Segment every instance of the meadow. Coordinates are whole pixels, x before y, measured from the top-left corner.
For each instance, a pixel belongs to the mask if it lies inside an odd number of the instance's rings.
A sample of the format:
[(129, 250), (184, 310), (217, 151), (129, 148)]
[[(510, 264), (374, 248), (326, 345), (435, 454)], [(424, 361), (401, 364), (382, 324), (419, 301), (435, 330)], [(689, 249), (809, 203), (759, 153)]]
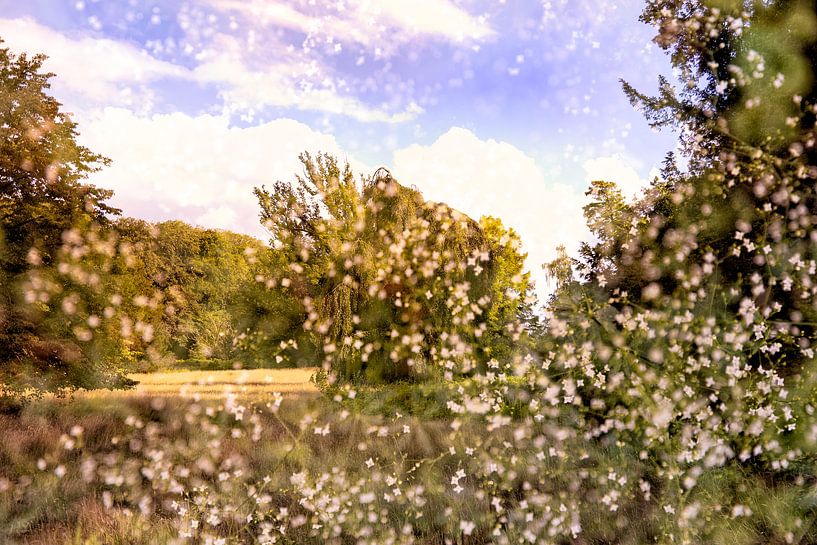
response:
[[(551, 290), (538, 292), (519, 233), (489, 213), (477, 218), (424, 196), (411, 179), (400, 181), (386, 167), (362, 174), (331, 153), (299, 154), (301, 172), (288, 180), (259, 178), (252, 191), (266, 239), (185, 222), (232, 217), (230, 210), (177, 209), (180, 218), (153, 222), (128, 216), (112, 205), (113, 191), (92, 184), (111, 161), (80, 144), (78, 124), (53, 95), (45, 57), (0, 47), (0, 544), (140, 545), (569, 545), (817, 545), (817, 20), (814, 0), (648, 0), (639, 19), (655, 28), (653, 43), (668, 54), (673, 78), (660, 76), (655, 97), (622, 80), (623, 95), (652, 128), (674, 130), (676, 145), (633, 196), (611, 179), (593, 179), (573, 210), (585, 219), (587, 240), (558, 246), (542, 270)], [(496, 163), (498, 193), (520, 182), (519, 158)], [(254, 146), (252, 161), (237, 154), (235, 169), (274, 163)], [(218, 171), (210, 181), (226, 196), (234, 173)], [(175, 188), (176, 179), (146, 176), (136, 185)], [(450, 151), (450, 163), (459, 169), (476, 158)], [(600, 132), (612, 146), (627, 129)], [(234, 148), (216, 140), (211, 155)], [(530, 69), (518, 53), (516, 75)], [(211, 73), (201, 65), (178, 73)], [(196, 183), (211, 178), (184, 171)], [(127, 143), (125, 130), (108, 138)]]
[(194, 399), (211, 398), (222, 398), (231, 394), (253, 402), (264, 401), (274, 393), (317, 394), (318, 390), (311, 380), (318, 368), (226, 370), (192, 370), (181, 368), (170, 371), (128, 374), (128, 378), (138, 382), (134, 388), (126, 390), (96, 390), (79, 393), (79, 397), (110, 397), (115, 398), (168, 396)]
[(175, 371), (130, 375), (140, 383), (132, 390), (79, 392), (64, 398), (49, 395), (23, 405), (7, 406), (0, 420), (0, 542), (11, 544), (115, 544), (198, 543), (344, 543), (350, 540), (349, 528), (357, 528), (359, 542), (476, 543), (485, 541), (475, 536), (465, 540), (463, 532), (449, 521), (452, 506), (477, 511), (473, 498), (449, 491), (444, 484), (466, 450), (457, 449), (446, 432), (451, 421), (397, 415), (389, 418), (355, 414), (321, 395), (309, 380), (315, 369), (258, 369), (245, 371)]
[[(531, 418), (536, 401), (510, 403), (465, 395), (458, 407), (455, 390), (521, 392), (525, 384), (514, 377), (499, 377), (491, 384), (424, 385), (408, 384), (377, 388), (326, 388), (321, 394), (310, 380), (315, 369), (168, 371), (130, 376), (142, 380), (133, 390), (79, 392), (64, 398), (51, 395), (4, 408), (0, 421), (0, 541), (5, 544), (135, 545), (140, 544), (368, 544), (471, 545), (493, 543), (647, 543), (688, 523), (689, 507), (679, 516), (665, 507), (674, 495), (671, 486), (653, 484), (655, 460), (645, 459), (628, 444), (589, 440), (562, 410), (544, 408)], [(770, 535), (772, 543), (807, 542), (814, 536), (800, 514), (809, 508), (791, 479), (716, 467), (697, 475), (695, 486), (683, 499), (690, 506), (707, 505), (706, 532), (715, 543), (753, 544)], [(789, 474), (809, 475), (809, 465), (799, 461)], [(751, 511), (751, 518), (736, 516), (735, 504)]]

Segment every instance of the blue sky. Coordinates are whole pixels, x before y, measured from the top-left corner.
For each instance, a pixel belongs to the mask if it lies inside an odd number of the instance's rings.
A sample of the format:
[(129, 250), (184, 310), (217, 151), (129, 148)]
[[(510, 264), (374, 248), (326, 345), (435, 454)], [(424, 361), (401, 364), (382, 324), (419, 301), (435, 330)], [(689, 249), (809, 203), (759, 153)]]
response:
[(232, 229), (263, 236), (251, 192), (253, 186), (293, 177), (299, 151), (328, 151), (345, 157), (363, 174), (385, 164), (405, 183), (416, 185), (431, 199), (445, 201), (471, 215), (494, 214), (521, 233), (532, 270), (551, 257), (560, 242), (574, 248), (585, 233), (580, 216), (584, 189), (591, 177), (617, 180), (629, 195), (648, 182), (666, 152), (674, 148), (674, 135), (653, 133), (620, 91), (620, 77), (647, 91), (655, 88), (658, 74), (668, 73), (668, 59), (651, 41), (654, 31), (637, 20), (643, 4), (635, 0), (344, 0), (327, 2), (315, 0), (79, 0), (0, 0), (0, 35), (12, 49), (50, 54), (48, 68), (58, 74), (53, 90), (79, 122), (84, 143), (113, 159), (113, 166), (91, 180), (117, 191), (116, 203), (127, 213), (155, 220), (177, 217), (202, 225)]

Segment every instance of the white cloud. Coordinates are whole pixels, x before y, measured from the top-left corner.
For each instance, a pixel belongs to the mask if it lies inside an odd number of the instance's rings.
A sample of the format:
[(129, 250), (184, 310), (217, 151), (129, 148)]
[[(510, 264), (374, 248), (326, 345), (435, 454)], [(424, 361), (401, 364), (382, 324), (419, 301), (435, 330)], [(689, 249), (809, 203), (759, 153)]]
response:
[[(443, 37), (453, 41), (460, 42), (467, 39), (474, 40), (480, 40), (496, 34), (483, 18), (473, 16), (455, 5), (449, 0), (427, 0), (420, 2), (413, 0), (378, 0), (371, 3), (374, 8), (370, 11), (376, 18), (379, 14), (394, 24), (411, 32)], [(367, 4), (363, 3), (362, 13), (367, 14), (365, 8)]]
[(424, 110), (415, 103), (410, 103), (404, 110), (396, 112), (368, 106), (338, 87), (337, 78), (327, 76), (328, 68), (321, 65), (316, 61), (307, 61), (294, 51), (287, 55), (288, 61), (266, 62), (252, 69), (245, 60), (246, 53), (239, 42), (231, 36), (221, 35), (216, 38), (217, 46), (210, 47), (193, 73), (197, 82), (214, 83), (221, 89), (220, 95), (224, 101), (224, 109), (227, 114), (256, 112), (268, 106), (291, 107), (303, 110), (312, 110), (343, 115), (365, 122), (399, 123), (413, 119)]
[(0, 19), (0, 36), (14, 52), (43, 53), (49, 56), (43, 68), (59, 75), (54, 81), (55, 90), (73, 106), (87, 106), (89, 102), (131, 106), (143, 109), (148, 108), (154, 96), (147, 85), (159, 79), (185, 77), (188, 72), (182, 67), (158, 60), (128, 43), (106, 39), (98, 39), (85, 36), (70, 37), (27, 18), (17, 19)]
[[(143, 117), (122, 108), (106, 108), (81, 126), (81, 143), (113, 160), (113, 165), (92, 176), (91, 182), (117, 192), (113, 202), (128, 214), (155, 220), (177, 218), (208, 227), (228, 229), (265, 238), (265, 233), (258, 220), (258, 205), (251, 191), (255, 186), (291, 179), (303, 169), (297, 158), (302, 151), (324, 151), (350, 161), (355, 172), (368, 173), (373, 169), (345, 155), (333, 136), (318, 132), (292, 119), (280, 119), (250, 128), (230, 127), (227, 117), (206, 115), (190, 116), (179, 113)], [(519, 233), (528, 256), (527, 265), (537, 283), (540, 297), (551, 292), (540, 265), (554, 258), (557, 245), (564, 244), (574, 255), (581, 240), (589, 238), (581, 210), (587, 199), (579, 189), (550, 180), (531, 157), (509, 143), (489, 139), (484, 141), (466, 129), (453, 127), (429, 146), (413, 145), (394, 152), (394, 175), (404, 184), (417, 186), (427, 199), (444, 202), (474, 218), (493, 214)], [(642, 184), (633, 167), (619, 157), (604, 157), (584, 163), (589, 178), (614, 179), (629, 188)]]
[[(258, 205), (252, 193), (253, 188), (265, 184), (269, 186), (277, 180), (291, 180), (303, 170), (297, 156), (304, 151), (314, 152), (323, 151), (345, 158), (334, 137), (317, 132), (297, 121), (282, 118), (250, 129), (230, 127), (226, 118), (206, 115), (190, 116), (178, 113), (143, 117), (123, 109), (107, 108), (81, 127), (81, 142), (93, 150), (112, 159), (114, 164), (91, 177), (91, 183), (115, 190), (114, 204), (123, 208), (125, 213), (151, 219), (183, 219), (203, 226), (235, 230), (261, 237), (265, 236), (258, 219)], [(349, 158), (356, 171), (363, 171), (365, 166)]]
[[(210, 33), (202, 38), (198, 25), (189, 20), (184, 24), (189, 40), (197, 42), (199, 66), (194, 70), (197, 80), (217, 84), (227, 112), (252, 116), (265, 107), (289, 107), (345, 115), (362, 122), (401, 123), (415, 119), (424, 110), (411, 95), (411, 84), (392, 83), (387, 104), (367, 104), (357, 98), (382, 82), (370, 77), (364, 80), (354, 75), (355, 70), (339, 70), (344, 63), (365, 63), (369, 59), (387, 59), (403, 46), (423, 44), (422, 38), (428, 37), (450, 42), (470, 44), (496, 34), (484, 19), (473, 16), (448, 0), (369, 0), (362, 2), (316, 2), (301, 0), (270, 2), (263, 0), (207, 0), (208, 4), (226, 16), (236, 19), (231, 33)], [(294, 38), (283, 30), (293, 31), (300, 35)]]
[(221, 10), (238, 11), (252, 18), (256, 21), (266, 25), (270, 24), (304, 32), (308, 32), (318, 23), (316, 19), (283, 3), (247, 0), (208, 0), (211, 5)]
[[(335, 139), (292, 119), (279, 119), (253, 128), (232, 128), (225, 117), (205, 115), (191, 116), (179, 113), (143, 117), (121, 108), (106, 108), (81, 126), (81, 142), (95, 151), (111, 158), (114, 164), (91, 177), (91, 183), (115, 190), (114, 203), (128, 214), (155, 220), (177, 218), (208, 227), (229, 229), (265, 238), (265, 234), (258, 220), (259, 209), (252, 192), (253, 187), (279, 180), (292, 180), (302, 169), (297, 157), (302, 151), (324, 151), (349, 160), (357, 173), (371, 172), (369, 167), (345, 155)], [(549, 181), (533, 159), (508, 143), (480, 139), (468, 130), (453, 127), (429, 146), (414, 145), (394, 152), (394, 175), (403, 183), (416, 185), (427, 199), (445, 202), (471, 216), (494, 215), (519, 232), (529, 256), (527, 264), (539, 286), (540, 295), (549, 292), (540, 265), (554, 257), (557, 244), (565, 244), (572, 252), (587, 235), (581, 212), (585, 199), (581, 192), (569, 186)]]
[(241, 13), (254, 25), (271, 26), (285, 28), (303, 33), (319, 42), (328, 38), (346, 43), (353, 43), (372, 48), (377, 47), (383, 50), (398, 43), (405, 43), (419, 36), (435, 37), (454, 42), (480, 41), (494, 35), (494, 31), (484, 18), (474, 16), (448, 0), (371, 0), (346, 4), (341, 2), (335, 4), (323, 3), (316, 10), (314, 2), (269, 2), (265, 0), (208, 0), (211, 5), (221, 10)]
[(285, 54), (286, 61), (269, 62), (269, 55), (263, 55), (263, 62), (250, 66), (246, 46), (233, 37), (222, 34), (213, 34), (207, 47), (197, 53), (198, 64), (192, 69), (159, 60), (129, 43), (107, 39), (65, 34), (28, 19), (0, 19), (0, 36), (14, 52), (45, 53), (48, 57), (44, 68), (56, 74), (54, 81), (55, 94), (70, 108), (86, 112), (105, 106), (124, 106), (142, 113), (153, 112), (156, 93), (152, 85), (165, 78), (215, 85), (219, 90), (225, 113), (255, 113), (268, 106), (318, 111), (347, 116), (365, 122), (401, 123), (415, 118), (423, 110), (413, 101), (399, 111), (368, 106), (337, 85), (338, 78), (332, 76), (329, 68), (294, 51)]
[(454, 127), (441, 136), (430, 146), (413, 145), (394, 152), (394, 174), (403, 184), (416, 185), (427, 199), (442, 201), (475, 218), (485, 215), (496, 216), (519, 233), (528, 256), (527, 265), (537, 283), (540, 296), (549, 291), (540, 265), (553, 259), (557, 245), (563, 244), (574, 254), (580, 242), (588, 237), (581, 209), (585, 201), (584, 195), (572, 187), (549, 180), (530, 156), (508, 143), (494, 140), (481, 140), (469, 130)]

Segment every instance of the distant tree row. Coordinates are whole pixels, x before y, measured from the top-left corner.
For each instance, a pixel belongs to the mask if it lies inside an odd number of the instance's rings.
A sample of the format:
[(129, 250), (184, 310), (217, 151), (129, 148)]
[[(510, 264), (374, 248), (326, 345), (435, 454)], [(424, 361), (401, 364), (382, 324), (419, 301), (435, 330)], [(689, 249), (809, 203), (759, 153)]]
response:
[(198, 228), (179, 221), (170, 221), (154, 224), (131, 218), (122, 218), (113, 223), (122, 244), (129, 248), (132, 260), (128, 267), (123, 267), (120, 272), (128, 277), (127, 295), (132, 298), (147, 298), (147, 304), (143, 305), (142, 319), (153, 327), (153, 336), (149, 343), (134, 344), (127, 358), (133, 360), (177, 360), (199, 359), (229, 360), (236, 356), (237, 349), (234, 341), (239, 320), (237, 315), (242, 309), (240, 296), (254, 280), (259, 256), (266, 250), (261, 242), (251, 237), (226, 231)]

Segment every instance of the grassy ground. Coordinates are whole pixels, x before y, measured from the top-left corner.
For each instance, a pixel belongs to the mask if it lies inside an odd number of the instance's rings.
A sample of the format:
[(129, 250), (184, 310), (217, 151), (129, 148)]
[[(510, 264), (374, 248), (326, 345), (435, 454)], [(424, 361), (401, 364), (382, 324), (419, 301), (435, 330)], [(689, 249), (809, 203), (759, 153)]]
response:
[(126, 398), (146, 396), (179, 396), (183, 398), (222, 398), (227, 394), (234, 394), (242, 398), (256, 402), (265, 400), (274, 392), (297, 394), (315, 394), (319, 392), (310, 379), (316, 370), (312, 368), (300, 369), (271, 369), (195, 371), (185, 370), (133, 374), (128, 377), (140, 383), (132, 390), (105, 390), (86, 392), (80, 396)]
[[(665, 512), (660, 501), (645, 502), (641, 493), (621, 494), (615, 511), (602, 507), (610, 475), (627, 471), (638, 475), (639, 456), (627, 447), (573, 440), (569, 429), (548, 422), (535, 429), (530, 421), (515, 424), (509, 416), (495, 415), (483, 421), (444, 414), (434, 407), (442, 402), (439, 386), (402, 384), (361, 393), (342, 405), (317, 392), (309, 380), (312, 370), (180, 371), (135, 376), (140, 385), (132, 391), (82, 393), (69, 398), (46, 397), (0, 411), (0, 545), (324, 545), (486, 545), (490, 543), (553, 543), (638, 545), (657, 542)], [(797, 514), (798, 488), (723, 471), (701, 480), (704, 497), (714, 504), (733, 505), (737, 493), (757, 511), (764, 509), (762, 531), (735, 521), (730, 509), (714, 512), (723, 535), (707, 542), (734, 545), (799, 542), (764, 537), (785, 535)], [(555, 524), (570, 525), (573, 517), (560, 514), (569, 507), (582, 519), (582, 534), (576, 539), (541, 540), (530, 536), (529, 527), (549, 536)], [(811, 533), (799, 543), (817, 543)], [(558, 531), (569, 536), (568, 525)]]
[[(485, 422), (454, 417), (434, 408), (441, 404), (440, 386), (402, 384), (361, 393), (342, 405), (319, 393), (309, 381), (313, 369), (233, 371), (176, 371), (133, 376), (141, 383), (131, 391), (82, 393), (69, 398), (46, 397), (0, 413), (0, 545), (215, 545), (242, 544), (478, 545), (503, 542), (494, 538), (497, 531), (511, 543), (530, 543), (526, 527), (556, 512), (545, 500), (553, 497), (558, 510), (565, 490), (580, 490), (579, 472), (561, 449), (569, 434), (554, 426), (541, 427), (535, 436), (511, 424), (510, 417), (498, 416)], [(616, 513), (596, 509), (599, 498), (593, 497), (582, 508), (588, 537), (573, 543), (617, 543), (628, 545), (650, 542), (648, 528), (623, 522), (636, 519), (625, 505)], [(582, 467), (620, 467), (621, 458), (606, 450), (582, 456)], [(509, 506), (530, 496), (543, 506), (533, 515), (526, 500), (507, 516), (494, 502)], [(506, 458), (507, 469), (479, 477), (492, 462)], [(572, 520), (558, 514), (559, 525)]]
[[(313, 369), (279, 370), (169, 372), (133, 376), (141, 382), (136, 389), (123, 392), (92, 392), (61, 399), (50, 397), (31, 402), (15, 414), (0, 414), (0, 543), (6, 545), (77, 545), (203, 543), (347, 543), (349, 536), (332, 537), (329, 523), (337, 513), (303, 508), (303, 491), (318, 488), (356, 509), (352, 526), (372, 535), (371, 543), (402, 542), (396, 538), (409, 522), (414, 525), (418, 543), (443, 545), (445, 536), (459, 533), (448, 520), (443, 506), (472, 502), (468, 496), (451, 494), (443, 484), (456, 469), (440, 456), (449, 453), (448, 422), (405, 417), (395, 418), (359, 417), (342, 410), (317, 392), (309, 380)], [(402, 497), (390, 499), (394, 485), (389, 476), (397, 477), (409, 493), (426, 494), (424, 514), (411, 510)], [(380, 499), (373, 503), (358, 503), (361, 487)], [(412, 483), (427, 483), (428, 492), (415, 492)], [(422, 469), (411, 461), (422, 458), (431, 462)], [(189, 533), (190, 539), (179, 541), (179, 536)], [(304, 474), (305, 484), (293, 479)]]

